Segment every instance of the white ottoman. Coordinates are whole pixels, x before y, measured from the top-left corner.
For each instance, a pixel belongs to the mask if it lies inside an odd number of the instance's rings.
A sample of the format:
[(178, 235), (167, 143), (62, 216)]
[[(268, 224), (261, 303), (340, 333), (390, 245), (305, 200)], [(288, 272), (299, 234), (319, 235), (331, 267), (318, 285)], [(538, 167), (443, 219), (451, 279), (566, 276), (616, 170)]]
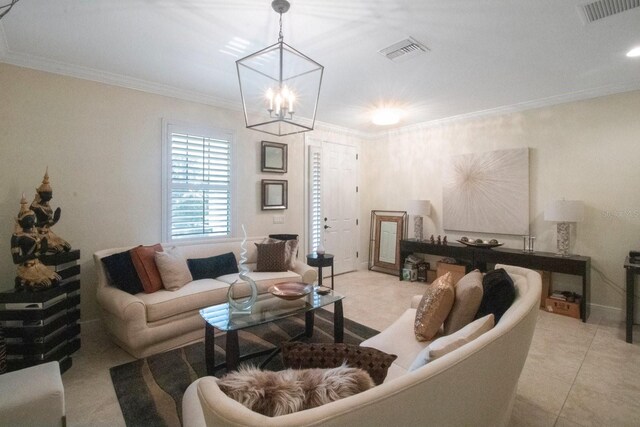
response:
[(47, 363), (0, 375), (0, 422), (0, 426), (55, 426), (65, 426), (65, 412), (64, 391), (58, 362)]

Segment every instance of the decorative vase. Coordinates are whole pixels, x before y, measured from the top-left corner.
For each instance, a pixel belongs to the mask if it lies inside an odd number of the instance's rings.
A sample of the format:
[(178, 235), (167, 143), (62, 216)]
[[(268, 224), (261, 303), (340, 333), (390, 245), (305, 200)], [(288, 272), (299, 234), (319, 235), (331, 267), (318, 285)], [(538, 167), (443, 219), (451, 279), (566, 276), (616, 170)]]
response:
[(325, 249), (321, 242), (317, 247), (316, 252), (319, 255), (324, 255), (325, 253)]
[(240, 260), (239, 265), (239, 272), (240, 270), (239, 278), (245, 281), (249, 286), (251, 294), (250, 297), (244, 300), (236, 300), (234, 296), (234, 287), (238, 284), (237, 280), (230, 284), (227, 293), (227, 299), (231, 309), (236, 312), (248, 312), (257, 300), (258, 294), (258, 290), (255, 281), (248, 276), (249, 270), (245, 264), (247, 260), (247, 254), (246, 243), (247, 237), (244, 225), (242, 227), (244, 238), (241, 244)]

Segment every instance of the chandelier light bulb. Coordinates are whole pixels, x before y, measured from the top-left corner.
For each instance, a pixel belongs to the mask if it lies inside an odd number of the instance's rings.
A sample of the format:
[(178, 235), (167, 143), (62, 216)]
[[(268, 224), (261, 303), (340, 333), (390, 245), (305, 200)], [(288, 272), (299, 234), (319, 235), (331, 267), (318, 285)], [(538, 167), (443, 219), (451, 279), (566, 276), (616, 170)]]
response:
[(391, 108), (379, 108), (373, 112), (372, 119), (372, 123), (376, 125), (383, 126), (396, 124), (400, 121), (400, 117), (401, 113), (399, 109)]
[(640, 46), (639, 46), (630, 50), (626, 55), (628, 57), (634, 58), (636, 57), (640, 57)]

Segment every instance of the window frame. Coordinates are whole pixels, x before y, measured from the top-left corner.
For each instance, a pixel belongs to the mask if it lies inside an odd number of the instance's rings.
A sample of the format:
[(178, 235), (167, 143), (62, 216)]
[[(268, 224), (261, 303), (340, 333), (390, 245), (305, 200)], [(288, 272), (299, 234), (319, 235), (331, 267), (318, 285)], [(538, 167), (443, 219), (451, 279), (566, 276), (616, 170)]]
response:
[[(189, 244), (205, 243), (214, 240), (222, 240), (231, 238), (236, 235), (236, 198), (237, 174), (236, 134), (234, 130), (179, 121), (162, 119), (162, 178), (162, 208), (161, 213), (162, 241), (167, 243), (178, 244), (184, 243)], [(191, 237), (172, 238), (171, 233), (171, 193), (172, 189), (171, 176), (171, 133), (182, 133), (210, 138), (228, 139), (230, 152), (230, 168), (229, 203), (230, 207), (229, 226), (229, 234), (222, 236), (210, 236), (198, 235)]]

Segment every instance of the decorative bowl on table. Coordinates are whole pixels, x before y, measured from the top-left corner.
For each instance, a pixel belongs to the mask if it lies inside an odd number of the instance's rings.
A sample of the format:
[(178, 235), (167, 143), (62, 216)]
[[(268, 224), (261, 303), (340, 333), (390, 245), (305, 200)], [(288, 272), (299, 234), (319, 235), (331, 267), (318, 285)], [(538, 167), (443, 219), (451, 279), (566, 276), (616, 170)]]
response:
[(311, 293), (313, 289), (313, 285), (299, 282), (284, 282), (271, 286), (268, 290), (271, 294), (282, 299), (289, 300), (293, 300), (301, 298)]
[(485, 248), (490, 248), (502, 246), (505, 243), (501, 243), (495, 239), (488, 240), (488, 241), (480, 239), (469, 239), (464, 237), (456, 241), (467, 246)]

